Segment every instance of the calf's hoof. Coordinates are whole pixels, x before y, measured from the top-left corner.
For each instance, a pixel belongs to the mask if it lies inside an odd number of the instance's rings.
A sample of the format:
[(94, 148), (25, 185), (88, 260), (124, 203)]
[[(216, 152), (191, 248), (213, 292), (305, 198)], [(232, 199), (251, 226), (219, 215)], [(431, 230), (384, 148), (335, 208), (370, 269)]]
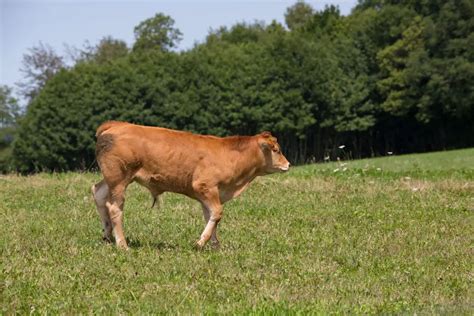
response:
[(118, 241), (116, 245), (118, 249), (124, 250), (127, 251), (129, 250), (129, 248), (126, 242), (124, 241)]
[(203, 249), (205, 245), (205, 243), (201, 240), (199, 240), (195, 242), (194, 245), (194, 249), (199, 250), (197, 251), (203, 250)]
[(212, 241), (211, 239), (211, 245), (212, 249), (217, 250), (218, 250), (222, 247), (221, 246), (219, 241)]
[(103, 242), (108, 243), (112, 243), (113, 241), (113, 237), (105, 235), (102, 237)]

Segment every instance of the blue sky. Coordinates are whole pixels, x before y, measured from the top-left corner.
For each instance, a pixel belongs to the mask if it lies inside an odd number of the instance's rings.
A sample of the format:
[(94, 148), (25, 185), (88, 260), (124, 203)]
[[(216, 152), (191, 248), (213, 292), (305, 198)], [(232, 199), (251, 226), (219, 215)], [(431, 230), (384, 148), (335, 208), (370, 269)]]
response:
[[(210, 29), (215, 29), (221, 26), (230, 26), (238, 22), (264, 21), (269, 24), (274, 19), (283, 23), (285, 10), (297, 1), (253, 0), (228, 1), (224, 0), (193, 1), (187, 0), (138, 1), (126, 0), (97, 0), (93, 1), (65, 0), (0, 0), (0, 84), (5, 84), (11, 87), (23, 78), (20, 71), (22, 56), (31, 47), (41, 42), (51, 45), (60, 56), (65, 54), (64, 44), (81, 48), (86, 40), (95, 45), (102, 37), (110, 35), (115, 38), (125, 40), (130, 46), (133, 42), (133, 28), (142, 21), (153, 16), (158, 12), (162, 12), (172, 17), (175, 21), (175, 25), (184, 34), (179, 49), (190, 49), (195, 42), (202, 42)], [(357, 0), (312, 1), (307, 2), (317, 9), (323, 9), (325, 4), (337, 4), (343, 14), (348, 14)]]

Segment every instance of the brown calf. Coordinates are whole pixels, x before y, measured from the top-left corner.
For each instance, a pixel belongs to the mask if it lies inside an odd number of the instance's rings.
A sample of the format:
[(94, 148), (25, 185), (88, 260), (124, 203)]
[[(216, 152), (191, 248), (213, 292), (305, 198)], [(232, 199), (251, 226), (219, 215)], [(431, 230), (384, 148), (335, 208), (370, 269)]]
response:
[(125, 190), (129, 184), (135, 181), (147, 188), (155, 199), (161, 194), (168, 191), (182, 194), (199, 201), (202, 205), (206, 226), (195, 246), (202, 248), (210, 238), (217, 247), (216, 227), (222, 216), (222, 204), (241, 194), (255, 177), (289, 169), (290, 164), (281, 152), (276, 139), (268, 131), (254, 136), (235, 136), (222, 138), (202, 135), (156, 127), (150, 127), (112, 121), (104, 123), (97, 129), (96, 157), (104, 179), (92, 187), (92, 191), (98, 211), (104, 227), (104, 239), (111, 241), (113, 232), (117, 246), (123, 248), (128, 248), (123, 231), (122, 222)]

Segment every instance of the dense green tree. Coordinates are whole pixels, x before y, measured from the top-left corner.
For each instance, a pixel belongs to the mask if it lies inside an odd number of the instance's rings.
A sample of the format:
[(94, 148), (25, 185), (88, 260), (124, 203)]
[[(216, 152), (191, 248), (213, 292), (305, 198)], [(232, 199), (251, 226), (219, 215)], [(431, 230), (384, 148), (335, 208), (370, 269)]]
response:
[(104, 37), (99, 43), (96, 47), (94, 54), (94, 60), (99, 63), (104, 63), (126, 56), (128, 53), (128, 49), (127, 45), (124, 41), (115, 39), (111, 37)]
[(87, 42), (84, 44), (84, 48), (80, 49), (73, 47), (67, 46), (67, 51), (74, 63), (85, 62), (95, 62), (100, 64), (109, 62), (119, 58), (125, 57), (129, 52), (127, 45), (124, 41), (116, 39), (110, 36), (106, 36), (100, 40), (98, 44), (92, 45)]
[[(270, 129), (278, 138), (292, 163), (340, 157), (359, 157), (384, 154), (388, 151), (399, 153), (431, 150), (474, 145), (474, 23), (474, 6), (472, 1), (452, 0), (445, 1), (411, 0), (402, 1), (366, 0), (359, 3), (349, 16), (342, 16), (337, 7), (329, 6), (319, 12), (304, 2), (298, 2), (287, 10), (285, 16), (287, 28), (275, 21), (268, 25), (260, 22), (241, 23), (211, 31), (204, 42), (184, 52), (172, 51), (181, 36), (170, 17), (160, 14), (139, 24), (135, 29), (136, 40), (130, 53), (124, 42), (107, 38), (92, 48), (73, 67), (54, 72), (28, 107), (25, 117), (21, 119), (13, 150), (15, 166), (21, 171), (84, 169), (94, 165), (94, 132), (99, 123), (111, 119), (217, 135), (253, 134)], [(339, 145), (346, 145), (342, 153)]]
[(182, 34), (178, 29), (174, 27), (174, 20), (170, 17), (161, 13), (157, 13), (153, 18), (146, 19), (134, 28), (134, 32), (136, 40), (132, 50), (136, 51), (157, 48), (163, 51), (167, 51), (175, 47), (179, 42), (181, 40)]
[(296, 30), (303, 27), (313, 18), (314, 10), (312, 6), (301, 0), (298, 0), (295, 4), (288, 8), (287, 9), (285, 15), (285, 22), (287, 26), (290, 30)]

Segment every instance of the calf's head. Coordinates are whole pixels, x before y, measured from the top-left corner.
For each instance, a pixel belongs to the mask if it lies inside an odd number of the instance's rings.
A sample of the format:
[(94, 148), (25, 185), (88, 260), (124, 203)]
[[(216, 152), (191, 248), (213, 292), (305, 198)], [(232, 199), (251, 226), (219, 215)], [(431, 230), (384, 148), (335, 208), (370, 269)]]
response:
[(258, 142), (262, 151), (265, 161), (264, 171), (267, 173), (284, 172), (289, 170), (290, 164), (289, 162), (283, 154), (279, 145), (276, 138), (272, 136), (270, 132), (264, 132), (258, 135)]

